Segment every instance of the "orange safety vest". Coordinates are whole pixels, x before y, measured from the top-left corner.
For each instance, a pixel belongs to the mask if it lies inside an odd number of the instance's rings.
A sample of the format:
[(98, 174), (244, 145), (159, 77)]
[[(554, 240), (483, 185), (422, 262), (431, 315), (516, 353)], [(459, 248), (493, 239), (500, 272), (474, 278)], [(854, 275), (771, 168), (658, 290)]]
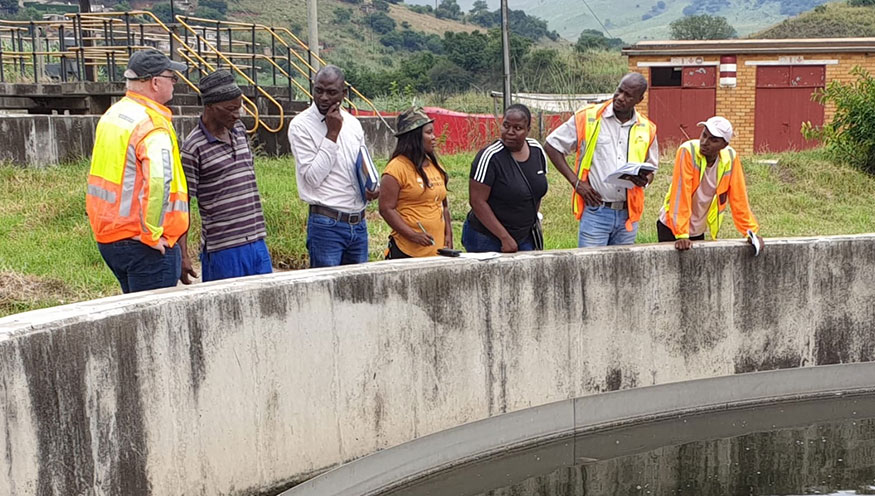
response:
[[(726, 206), (730, 205), (734, 222), (739, 232), (746, 235), (748, 228), (755, 233), (760, 229), (749, 206), (744, 175), (741, 163), (734, 149), (728, 146), (721, 150), (716, 166), (718, 182), (715, 195), (707, 214), (707, 222), (712, 240), (716, 239), (723, 220)], [(680, 145), (677, 151), (671, 185), (664, 202), (665, 216), (665, 223), (672, 231), (677, 239), (688, 239), (693, 196), (705, 174), (707, 163), (706, 158), (700, 154), (700, 140), (690, 140)]]
[[(591, 165), (600, 128), (602, 113), (614, 102), (610, 100), (600, 105), (589, 105), (577, 111), (574, 116), (577, 135), (578, 149), (576, 153), (577, 177), (582, 181), (586, 181)], [(651, 145), (656, 137), (656, 125), (639, 113), (637, 113), (637, 122), (629, 128), (629, 134), (627, 156), (627, 161), (636, 162), (645, 162)], [(644, 189), (637, 186), (627, 190), (626, 196), (629, 216), (625, 226), (628, 231), (632, 231), (634, 222), (638, 222), (642, 216), (644, 200)], [(574, 191), (572, 197), (572, 207), (576, 219), (580, 220), (584, 211), (585, 203), (582, 197)]]
[(145, 96), (128, 91), (126, 96), (112, 106), (100, 119), (97, 126), (86, 195), (86, 209), (97, 243), (108, 243), (139, 236), (141, 242), (151, 246), (157, 245), (162, 235), (171, 247), (188, 228), (189, 220), (187, 187), (180, 157), (178, 142), (171, 121), (171, 110)]

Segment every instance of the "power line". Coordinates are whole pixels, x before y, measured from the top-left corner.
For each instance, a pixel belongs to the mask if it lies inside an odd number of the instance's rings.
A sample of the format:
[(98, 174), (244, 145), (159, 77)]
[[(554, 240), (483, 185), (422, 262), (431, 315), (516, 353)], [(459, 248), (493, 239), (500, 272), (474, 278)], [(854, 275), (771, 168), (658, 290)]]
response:
[(615, 38), (613, 36), (592, 9), (587, 2), (587, 0), (582, 0), (584, 4), (592, 15), (603, 29), (608, 35), (608, 37), (613, 38)]

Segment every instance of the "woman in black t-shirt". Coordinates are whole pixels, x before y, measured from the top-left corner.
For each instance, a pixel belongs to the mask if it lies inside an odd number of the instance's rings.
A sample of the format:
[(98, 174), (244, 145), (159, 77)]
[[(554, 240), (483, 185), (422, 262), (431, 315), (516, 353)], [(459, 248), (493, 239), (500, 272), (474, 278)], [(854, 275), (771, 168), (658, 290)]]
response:
[(531, 127), (531, 113), (525, 105), (514, 104), (505, 111), (501, 127), (501, 139), (479, 151), (472, 164), (469, 185), (469, 202), (472, 208), (463, 226), (462, 243), (468, 252), (500, 251), (508, 253), (536, 249), (532, 231), (537, 221), (540, 202), (547, 191), (547, 161), (545, 152), (537, 141), (527, 137)]

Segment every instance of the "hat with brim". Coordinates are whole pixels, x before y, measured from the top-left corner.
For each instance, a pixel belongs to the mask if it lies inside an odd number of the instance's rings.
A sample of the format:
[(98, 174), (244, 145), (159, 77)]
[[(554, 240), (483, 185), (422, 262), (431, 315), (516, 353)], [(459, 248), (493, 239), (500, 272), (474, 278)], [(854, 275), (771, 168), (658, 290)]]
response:
[(420, 128), (435, 121), (427, 115), (421, 107), (411, 107), (399, 114), (396, 120), (396, 131), (395, 136), (397, 137)]
[(183, 63), (170, 60), (166, 55), (159, 51), (154, 49), (147, 49), (136, 52), (131, 56), (124, 74), (125, 79), (136, 80), (148, 79), (160, 75), (166, 70), (179, 71), (184, 71), (188, 67)]
[(711, 135), (723, 139), (728, 143), (730, 142), (733, 136), (733, 128), (731, 123), (723, 117), (718, 116), (714, 116), (702, 122), (698, 122), (698, 126), (702, 126), (706, 127)]

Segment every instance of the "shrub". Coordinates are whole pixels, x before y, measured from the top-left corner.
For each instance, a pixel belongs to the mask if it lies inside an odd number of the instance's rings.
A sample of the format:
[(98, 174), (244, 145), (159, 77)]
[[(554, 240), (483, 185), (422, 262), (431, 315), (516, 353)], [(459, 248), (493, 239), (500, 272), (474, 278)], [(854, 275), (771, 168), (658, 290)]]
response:
[(352, 15), (352, 10), (347, 8), (339, 7), (335, 7), (333, 10), (335, 24), (344, 24), (348, 23), (351, 19)]
[(369, 26), (376, 32), (380, 34), (385, 34), (394, 30), (396, 25), (394, 20), (386, 14), (382, 12), (376, 12), (369, 15), (366, 19)]
[(205, 18), (209, 19), (220, 20), (225, 20), (225, 15), (217, 9), (201, 5), (195, 9), (194, 13), (195, 17)]
[(831, 81), (825, 89), (815, 94), (815, 99), (823, 104), (832, 103), (836, 108), (835, 114), (831, 122), (819, 128), (815, 128), (804, 122), (802, 131), (806, 139), (820, 139), (835, 159), (855, 165), (867, 173), (875, 175), (875, 80), (869, 72), (860, 67), (855, 67), (851, 73), (857, 77), (856, 81), (849, 83), (843, 83), (839, 81)]

